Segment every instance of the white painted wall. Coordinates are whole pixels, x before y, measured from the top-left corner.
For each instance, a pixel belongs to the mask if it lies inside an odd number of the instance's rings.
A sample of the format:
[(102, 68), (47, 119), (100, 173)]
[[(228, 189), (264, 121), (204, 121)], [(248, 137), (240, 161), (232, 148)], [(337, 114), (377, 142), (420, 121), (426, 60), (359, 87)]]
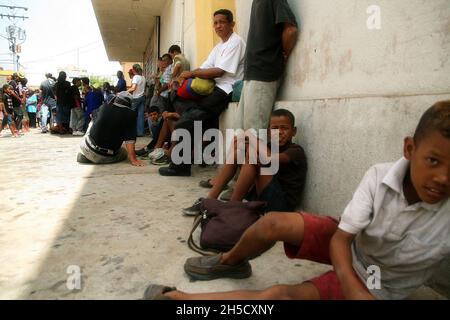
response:
[(170, 46), (174, 44), (181, 45), (181, 37), (180, 37), (182, 30), (182, 9), (181, 0), (168, 0), (161, 14), (161, 30), (160, 37), (161, 35), (160, 48), (161, 52), (160, 53), (161, 57), (165, 53), (167, 53)]
[(286, 80), (289, 85), (284, 87), (282, 94), (282, 100), (294, 100), (310, 98), (378, 95), (449, 93), (450, 55), (450, 0), (425, 1), (417, 0), (380, 0), (375, 2), (381, 8), (381, 30), (369, 30), (366, 25), (368, 15), (366, 11), (369, 5), (374, 4), (373, 0), (342, 0), (338, 2), (330, 0), (306, 0), (302, 1), (289, 1), (300, 21), (301, 29), (300, 41), (290, 61)]
[[(196, 36), (195, 13), (195, 0), (170, 0), (166, 2), (161, 14), (160, 48), (160, 55), (167, 53), (170, 46), (175, 44), (180, 46), (186, 57), (190, 61), (195, 61), (196, 57)], [(157, 35), (153, 35), (154, 38)]]
[(236, 31), (246, 42), (249, 28), (250, 19), (250, 15), (252, 3), (252, 0), (235, 0), (236, 8), (236, 20), (238, 21), (237, 25), (237, 29)]
[(183, 28), (184, 30), (183, 36), (184, 36), (183, 42), (184, 44), (182, 49), (186, 58), (191, 62), (191, 69), (196, 68), (195, 63), (197, 60), (197, 55), (196, 51), (197, 45), (197, 36), (195, 18), (196, 20), (195, 5), (195, 0), (185, 0), (184, 7), (185, 7), (184, 24)]

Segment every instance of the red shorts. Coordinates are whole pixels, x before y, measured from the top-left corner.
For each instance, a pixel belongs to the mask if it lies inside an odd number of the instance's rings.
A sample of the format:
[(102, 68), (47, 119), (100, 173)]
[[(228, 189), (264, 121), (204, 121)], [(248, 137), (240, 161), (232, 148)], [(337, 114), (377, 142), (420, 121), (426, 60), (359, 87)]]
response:
[[(332, 237), (336, 231), (338, 226), (338, 222), (335, 218), (327, 216), (319, 216), (310, 214), (303, 212), (299, 212), (302, 216), (304, 220), (304, 239), (301, 247), (295, 246), (284, 242), (284, 247), (286, 255), (290, 258), (304, 259), (320, 263), (332, 265), (329, 252), (330, 242)], [(339, 281), (335, 272), (331, 271), (309, 281), (319, 290), (321, 300), (341, 300), (345, 299), (341, 289)]]

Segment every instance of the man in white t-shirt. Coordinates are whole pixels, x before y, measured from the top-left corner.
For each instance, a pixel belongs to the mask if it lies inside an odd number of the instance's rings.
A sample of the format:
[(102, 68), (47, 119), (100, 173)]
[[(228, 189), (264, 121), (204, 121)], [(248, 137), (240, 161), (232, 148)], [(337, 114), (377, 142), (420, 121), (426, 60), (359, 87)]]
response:
[(144, 126), (145, 118), (144, 120), (145, 99), (145, 95), (144, 95), (146, 83), (146, 79), (142, 75), (142, 67), (138, 64), (134, 64), (132, 70), (134, 75), (132, 79), (132, 87), (127, 91), (133, 95), (132, 109), (136, 111), (137, 115), (137, 136), (144, 136)]
[[(221, 38), (221, 42), (215, 46), (204, 63), (199, 68), (192, 71), (185, 71), (181, 73), (179, 80), (180, 84), (185, 79), (197, 77), (205, 79), (214, 79), (216, 84), (213, 93), (204, 97), (193, 106), (184, 111), (181, 117), (175, 125), (175, 129), (185, 129), (189, 131), (193, 134), (194, 121), (200, 121), (204, 122), (218, 117), (226, 108), (231, 100), (232, 87), (235, 82), (243, 79), (244, 67), (244, 58), (246, 46), (245, 41), (232, 30), (235, 25), (232, 12), (226, 9), (220, 9), (214, 13), (214, 28), (217, 35)], [(173, 162), (168, 168), (160, 168), (159, 173), (164, 176), (190, 176), (191, 164), (174, 165)]]

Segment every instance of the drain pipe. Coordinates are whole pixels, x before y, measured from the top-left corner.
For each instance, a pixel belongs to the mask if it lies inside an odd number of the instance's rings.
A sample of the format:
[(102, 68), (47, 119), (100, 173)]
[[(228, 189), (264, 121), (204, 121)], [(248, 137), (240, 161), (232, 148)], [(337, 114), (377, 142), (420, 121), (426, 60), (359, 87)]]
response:
[(161, 17), (159, 16), (156, 17), (157, 36), (157, 56), (160, 57), (161, 55), (161, 51), (160, 53), (161, 47), (161, 29), (160, 31)]
[(180, 42), (180, 46), (183, 53), (184, 53), (184, 36), (185, 18), (185, 0), (181, 0), (182, 15), (181, 20), (181, 27)]

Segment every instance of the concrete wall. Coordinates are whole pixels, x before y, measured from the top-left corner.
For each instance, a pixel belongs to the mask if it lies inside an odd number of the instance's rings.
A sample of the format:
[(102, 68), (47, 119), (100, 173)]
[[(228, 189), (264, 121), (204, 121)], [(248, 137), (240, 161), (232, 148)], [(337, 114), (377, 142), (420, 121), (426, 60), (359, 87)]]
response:
[[(381, 10), (381, 30), (369, 30), (365, 24), (369, 16), (365, 10), (375, 2), (368, 0), (343, 0), (338, 2), (330, 0), (306, 0), (298, 1), (288, 0), (297, 18), (301, 28), (299, 42), (290, 60), (286, 75), (287, 84), (283, 88), (280, 98), (284, 100), (293, 100), (338, 97), (378, 96), (383, 95), (445, 93), (450, 91), (449, 79), (450, 65), (449, 53), (450, 49), (450, 0), (423, 1), (419, 0), (375, 1)], [(240, 23), (239, 33), (245, 37), (247, 30), (251, 1), (243, 0), (235, 0)]]
[(236, 31), (246, 42), (249, 28), (250, 19), (250, 15), (252, 3), (252, 0), (235, 0), (236, 8), (236, 18), (238, 21)]
[(182, 21), (182, 7), (181, 0), (171, 0), (167, 1), (161, 15), (161, 23), (160, 42), (161, 50), (160, 55), (166, 53), (171, 45), (176, 44), (181, 45)]
[[(184, 39), (187, 35), (192, 36), (191, 28), (192, 19), (196, 18), (190, 14), (194, 11), (190, 9), (194, 4), (194, 0), (170, 0), (165, 3), (160, 16), (160, 52), (158, 52), (158, 31), (156, 27), (154, 31), (149, 37), (146, 49), (145, 56), (146, 63), (145, 74), (147, 78), (156, 73), (157, 69), (156, 63), (158, 56), (162, 56), (165, 52), (166, 54), (171, 45), (178, 44), (183, 50), (184, 44)], [(183, 25), (185, 25), (186, 17), (187, 17), (188, 30), (184, 29)], [(187, 12), (189, 16), (186, 15)]]
[[(352, 1), (312, 0), (294, 1), (290, 2), (301, 29), (298, 43), (288, 63), (286, 75), (281, 87), (277, 105), (290, 109), (297, 117), (301, 142), (305, 147), (310, 160), (310, 169), (304, 205), (307, 210), (337, 215), (341, 213), (366, 169), (373, 163), (394, 160), (400, 156), (403, 136), (412, 131), (422, 111), (436, 101), (450, 92), (450, 0), (437, 0), (432, 2), (401, 0), (396, 1), (382, 0), (377, 1), (381, 15), (381, 30), (369, 30), (366, 24), (369, 14), (365, 11), (373, 2), (366, 0)], [(239, 33), (246, 38), (251, 1), (237, 0), (236, 5), (240, 23)], [(222, 125), (232, 127), (231, 116), (223, 116)]]
[(191, 63), (191, 68), (195, 67), (195, 61), (197, 61), (197, 44), (196, 19), (196, 15), (195, 4), (196, 0), (185, 0), (184, 23), (183, 45), (182, 49), (186, 57)]

